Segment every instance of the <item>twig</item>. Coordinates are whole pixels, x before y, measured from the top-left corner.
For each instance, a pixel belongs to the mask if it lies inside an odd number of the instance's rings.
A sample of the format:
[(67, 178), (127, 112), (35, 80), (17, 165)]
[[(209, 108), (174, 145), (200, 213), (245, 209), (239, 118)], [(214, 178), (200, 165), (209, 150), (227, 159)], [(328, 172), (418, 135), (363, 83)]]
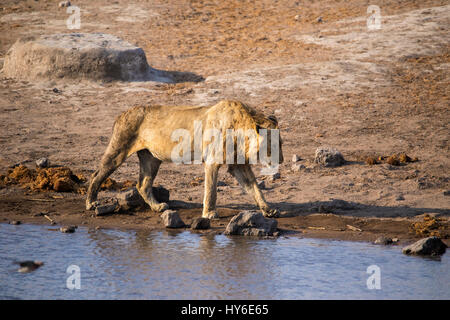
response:
[(32, 201), (38, 201), (49, 202), (53, 202), (56, 200), (48, 199), (37, 199), (29, 198), (31, 199), (26, 199)]

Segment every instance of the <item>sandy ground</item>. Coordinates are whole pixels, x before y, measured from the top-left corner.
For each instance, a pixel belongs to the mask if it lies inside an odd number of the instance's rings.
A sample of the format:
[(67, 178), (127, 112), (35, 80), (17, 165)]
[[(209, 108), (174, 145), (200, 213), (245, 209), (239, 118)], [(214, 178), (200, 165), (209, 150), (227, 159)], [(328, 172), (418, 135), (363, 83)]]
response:
[[(130, 106), (148, 104), (187, 105), (211, 105), (225, 98), (242, 100), (267, 114), (275, 114), (280, 121), (285, 161), (280, 167), (281, 179), (266, 183), (265, 198), (283, 213), (278, 225), (287, 233), (354, 240), (372, 240), (382, 234), (408, 240), (419, 237), (407, 228), (427, 212), (440, 216), (443, 222), (442, 237), (448, 237), (450, 212), (449, 120), (450, 6), (447, 1), (377, 1), (381, 11), (381, 30), (367, 29), (367, 1), (203, 1), (73, 1), (81, 10), (81, 32), (101, 32), (113, 34), (144, 49), (150, 65), (156, 69), (170, 71), (177, 75), (178, 83), (136, 82), (43, 81), (35, 83), (7, 78), (0, 72), (0, 173), (4, 173), (10, 165), (21, 162), (31, 167), (39, 157), (48, 157), (53, 164), (63, 165), (88, 176), (94, 171), (107, 144), (115, 117)], [(46, 212), (59, 223), (122, 228), (161, 228), (158, 215), (145, 209), (106, 217), (91, 217), (92, 212), (85, 212), (83, 195), (64, 193), (34, 193), (14, 185), (0, 189), (0, 219), (39, 223), (49, 222), (39, 212)], [(5, 1), (0, 6), (0, 64), (11, 45), (21, 36), (71, 32), (65, 22), (69, 14), (54, 1)], [(169, 188), (172, 200), (195, 205), (196, 209), (179, 209), (186, 222), (201, 214), (203, 185), (194, 182), (202, 177), (202, 167), (197, 165), (180, 166), (164, 163), (155, 182)], [(228, 185), (219, 187), (218, 204), (221, 219), (213, 223), (213, 232), (222, 230), (231, 216), (240, 210), (254, 208), (253, 203), (223, 168), (219, 178)], [(313, 163), (315, 149), (322, 145), (333, 146), (342, 152), (349, 164), (336, 168), (324, 168)], [(420, 161), (399, 166), (365, 164), (367, 156), (389, 155), (403, 151)], [(138, 178), (138, 158), (134, 155), (111, 177), (120, 181)], [(291, 156), (298, 154), (305, 168), (296, 173), (291, 171)], [(334, 205), (333, 199), (345, 200), (345, 206)], [(255, 171), (261, 181), (260, 167), (256, 166)], [(108, 197), (113, 193), (104, 192), (99, 197)], [(348, 224), (363, 231), (351, 231)]]

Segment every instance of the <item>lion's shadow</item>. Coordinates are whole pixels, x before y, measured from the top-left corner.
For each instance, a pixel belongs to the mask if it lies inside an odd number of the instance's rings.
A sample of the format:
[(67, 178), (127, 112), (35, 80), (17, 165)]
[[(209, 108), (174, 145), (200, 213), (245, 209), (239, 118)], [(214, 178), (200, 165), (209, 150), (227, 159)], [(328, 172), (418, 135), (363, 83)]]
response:
[[(277, 208), (280, 212), (282, 217), (288, 217), (306, 215), (317, 213), (331, 213), (341, 215), (360, 217), (375, 217), (384, 218), (407, 217), (412, 217), (427, 213), (434, 213), (440, 215), (450, 216), (450, 209), (434, 208), (413, 208), (406, 206), (385, 206), (369, 205), (356, 202), (352, 202), (338, 199), (327, 201), (318, 201), (301, 203), (285, 202), (269, 203), (273, 208)], [(237, 204), (218, 205), (217, 209), (228, 209), (226, 214), (232, 216), (234, 211), (245, 210), (259, 210), (256, 205), (247, 203)], [(202, 203), (189, 203), (182, 201), (171, 201), (170, 205), (175, 209), (189, 208), (194, 209), (202, 209)]]

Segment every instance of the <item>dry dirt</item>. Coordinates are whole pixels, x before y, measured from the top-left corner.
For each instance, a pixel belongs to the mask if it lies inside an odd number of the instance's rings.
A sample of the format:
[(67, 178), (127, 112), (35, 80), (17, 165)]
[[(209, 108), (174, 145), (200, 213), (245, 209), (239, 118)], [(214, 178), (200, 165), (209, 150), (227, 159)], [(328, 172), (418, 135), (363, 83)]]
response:
[[(448, 238), (450, 211), (449, 128), (450, 6), (447, 1), (376, 1), (381, 10), (381, 30), (369, 30), (366, 25), (368, 1), (236, 1), (159, 1), (73, 1), (81, 10), (81, 30), (67, 30), (66, 23), (69, 14), (54, 1), (33, 0), (19, 1), (3, 0), (0, 6), (0, 67), (8, 50), (19, 37), (68, 32), (99, 32), (112, 34), (144, 49), (151, 67), (170, 72), (177, 82), (173, 84), (153, 82), (23, 81), (7, 78), (0, 71), (0, 174), (6, 174), (9, 166), (21, 163), (33, 169), (36, 158), (48, 157), (53, 164), (66, 167), (87, 177), (94, 171), (107, 144), (115, 116), (134, 105), (153, 104), (184, 105), (211, 105), (225, 98), (242, 100), (267, 114), (275, 114), (280, 121), (285, 161), (280, 168), (281, 179), (266, 183), (265, 198), (283, 212), (278, 224), (288, 234), (356, 240), (372, 240), (381, 234), (407, 241), (424, 236), (411, 229), (412, 224), (422, 221), (426, 212), (440, 217), (440, 235)], [(41, 211), (54, 218), (58, 223), (121, 228), (161, 228), (157, 215), (145, 209), (103, 217), (92, 217), (84, 208), (84, 196), (76, 193), (36, 192), (12, 184), (0, 188), (0, 219), (39, 223), (48, 223)], [(197, 165), (180, 166), (164, 163), (155, 182), (167, 187), (185, 222), (201, 214), (202, 193), (202, 167)], [(249, 198), (225, 170), (221, 170), (220, 179), (227, 185), (219, 187), (218, 204), (221, 219), (214, 222), (212, 232), (221, 231), (231, 217), (241, 209), (255, 208)], [(349, 162), (342, 167), (326, 168), (313, 164), (315, 148), (323, 145), (336, 147)], [(135, 154), (111, 177), (118, 181), (135, 180), (138, 174), (138, 162)], [(414, 161), (392, 165), (387, 162), (369, 165), (366, 159), (405, 153)], [(292, 173), (290, 160), (293, 154), (299, 155), (305, 168)], [(113, 190), (99, 194), (104, 197), (115, 195)], [(261, 181), (260, 167), (256, 166), (255, 171)], [(187, 203), (197, 208), (183, 209)], [(348, 224), (362, 231), (349, 230)]]

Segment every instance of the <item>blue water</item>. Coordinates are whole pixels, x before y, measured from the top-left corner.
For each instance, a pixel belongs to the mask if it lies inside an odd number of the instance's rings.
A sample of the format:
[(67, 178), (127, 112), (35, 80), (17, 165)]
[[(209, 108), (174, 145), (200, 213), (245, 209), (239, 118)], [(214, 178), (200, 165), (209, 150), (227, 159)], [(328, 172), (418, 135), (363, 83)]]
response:
[[(244, 237), (206, 236), (188, 232), (158, 232), (103, 230), (80, 228), (73, 234), (63, 234), (48, 226), (0, 224), (0, 299), (450, 299), (450, 260), (448, 252), (437, 260), (402, 255), (400, 247), (375, 246), (369, 243), (307, 239), (293, 237), (268, 240), (249, 239)], [(18, 272), (13, 260), (41, 260), (45, 265), (33, 272), (24, 274)], [(381, 289), (368, 289), (367, 280), (371, 275), (366, 272), (370, 265), (379, 266)], [(79, 266), (80, 289), (68, 289), (66, 280), (73, 275), (66, 272), (70, 265)]]

